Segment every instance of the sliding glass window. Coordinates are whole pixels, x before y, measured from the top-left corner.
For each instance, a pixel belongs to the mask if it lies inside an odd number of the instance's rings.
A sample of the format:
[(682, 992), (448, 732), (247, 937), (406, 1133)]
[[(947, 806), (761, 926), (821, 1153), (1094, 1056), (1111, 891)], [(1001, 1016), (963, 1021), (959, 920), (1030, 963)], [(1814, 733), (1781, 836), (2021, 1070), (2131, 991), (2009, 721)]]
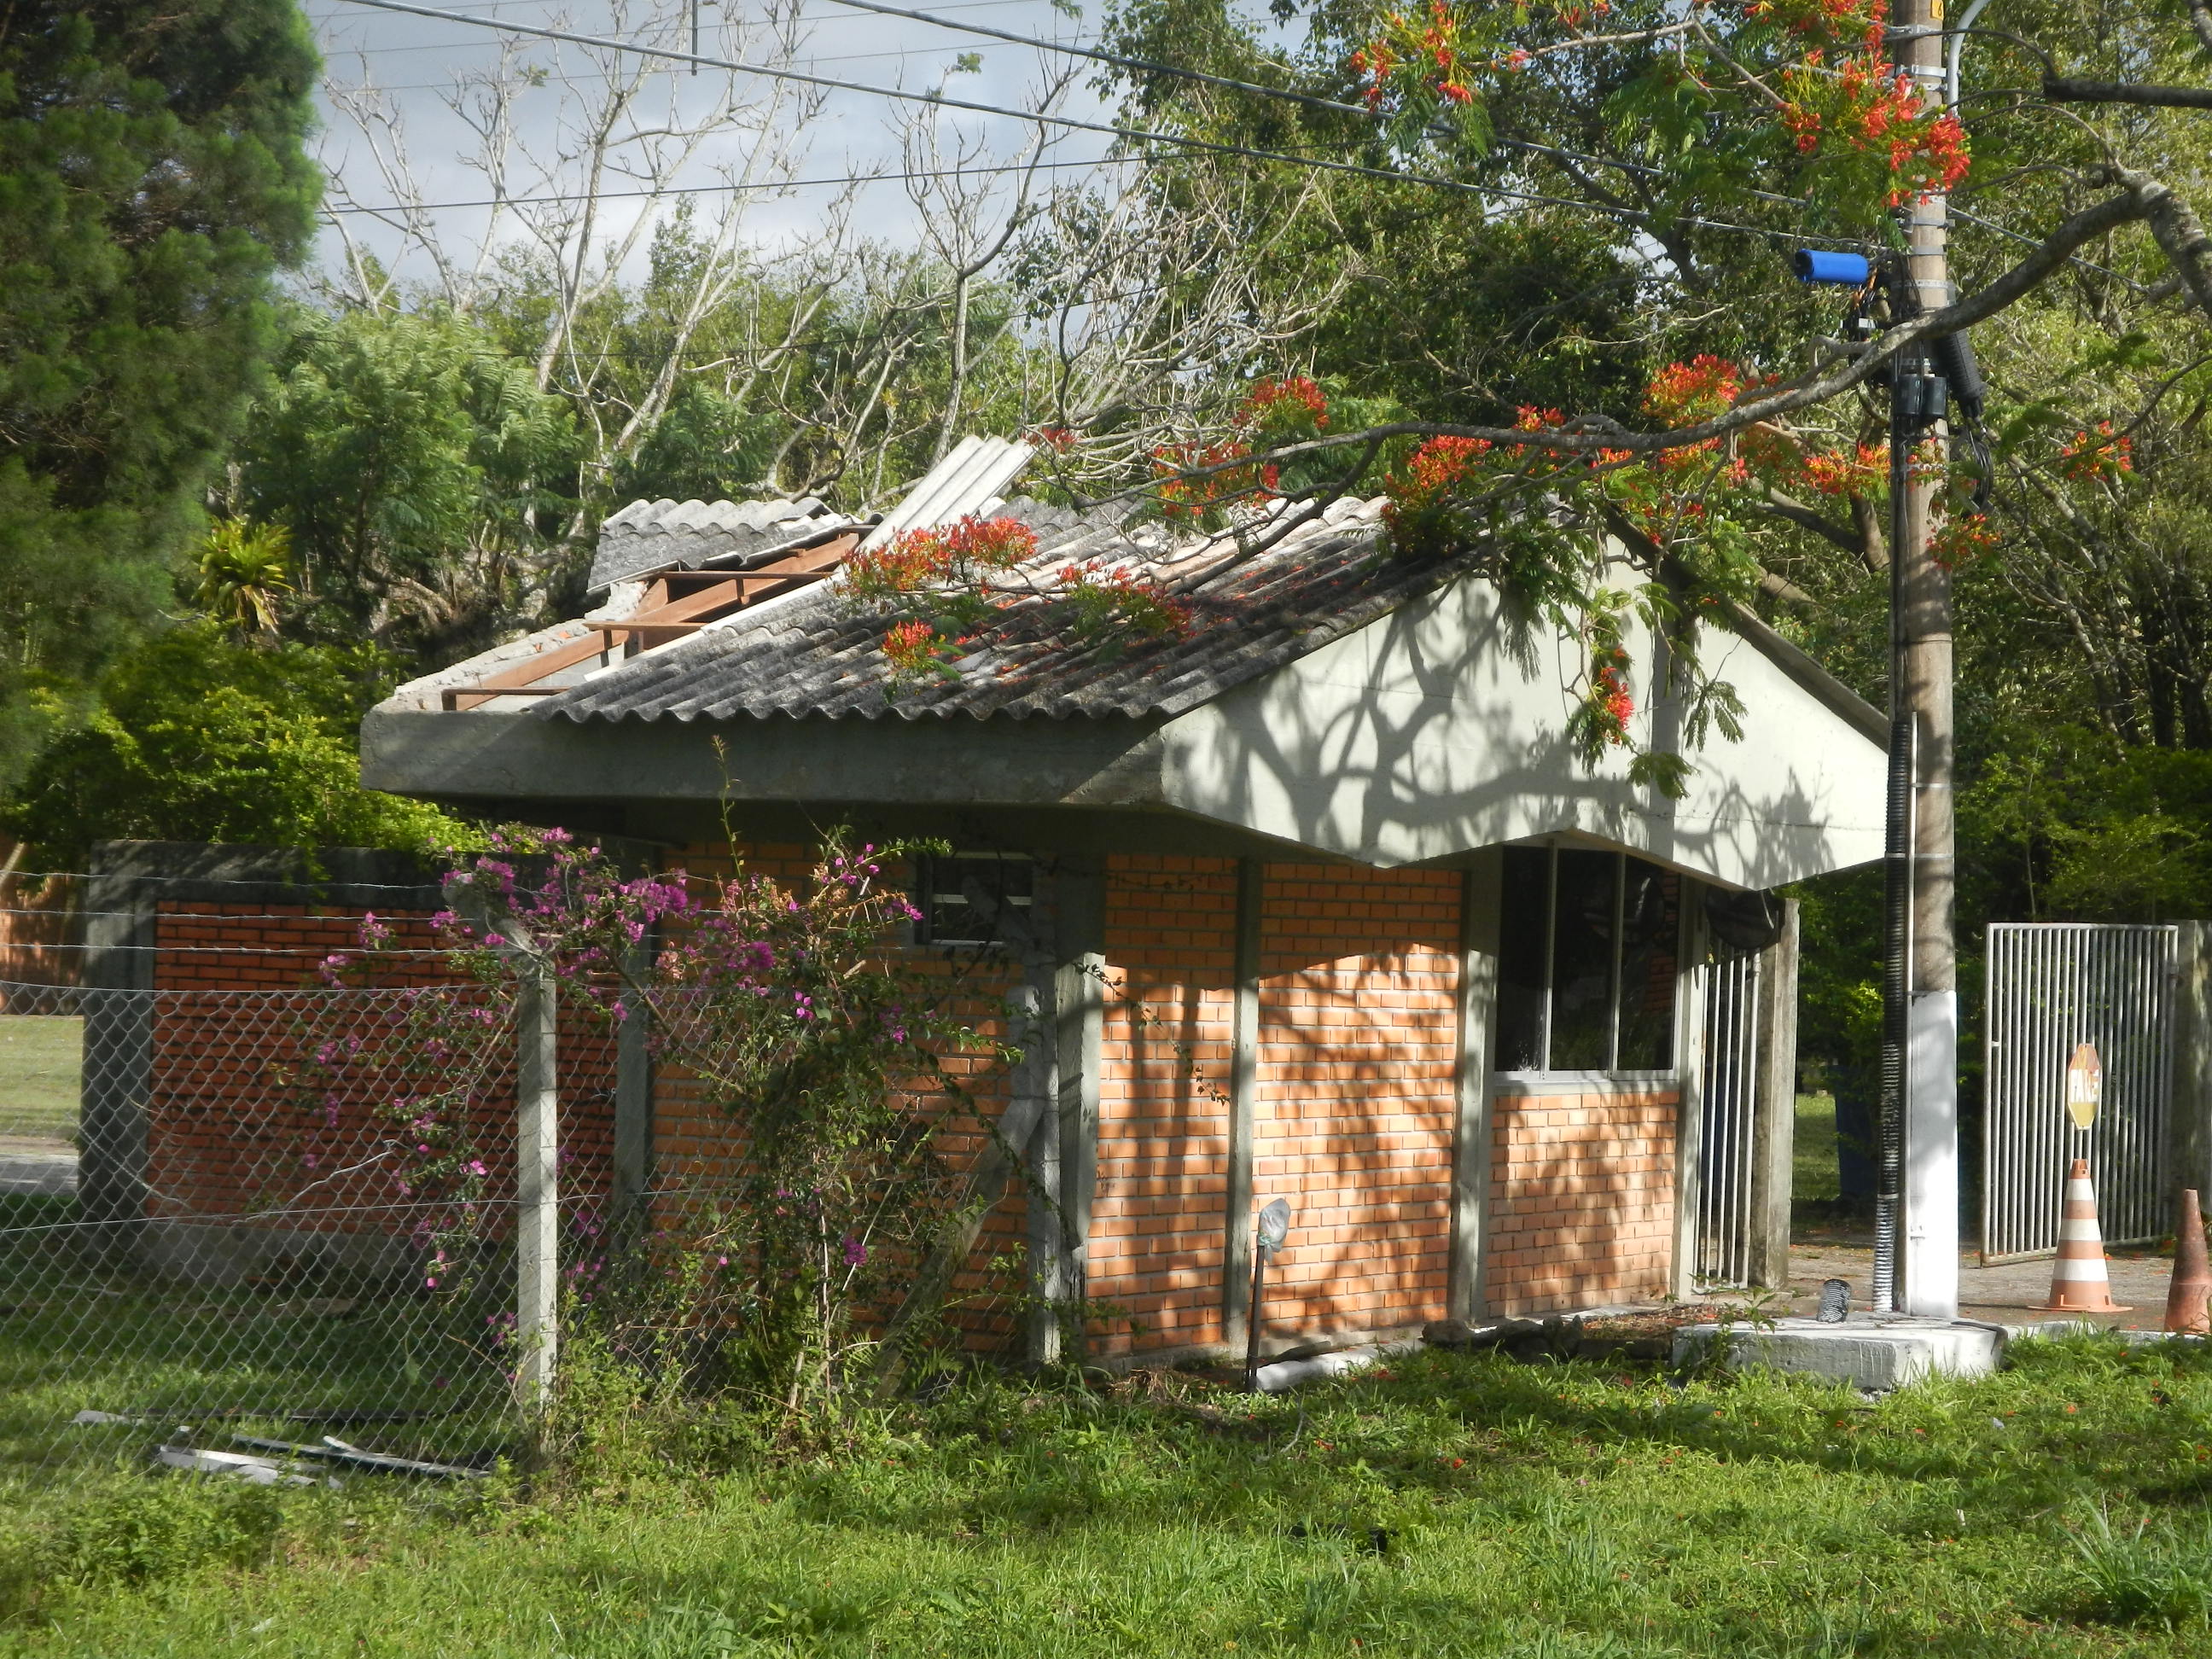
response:
[(1501, 1072), (1664, 1071), (1672, 1066), (1680, 892), (1677, 875), (1624, 854), (1578, 848), (1510, 848), (1504, 850), (1495, 1066)]

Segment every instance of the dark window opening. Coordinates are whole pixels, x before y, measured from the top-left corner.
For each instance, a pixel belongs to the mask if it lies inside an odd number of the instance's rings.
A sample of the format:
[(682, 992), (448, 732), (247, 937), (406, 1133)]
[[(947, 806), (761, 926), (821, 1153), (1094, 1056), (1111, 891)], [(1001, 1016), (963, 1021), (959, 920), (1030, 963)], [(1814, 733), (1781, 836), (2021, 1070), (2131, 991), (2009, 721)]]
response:
[(1620, 854), (1572, 848), (1505, 848), (1500, 926), (1495, 1067), (1500, 1072), (1664, 1071), (1673, 1064), (1680, 879), (1671, 872)]
[(921, 916), (915, 924), (915, 943), (947, 945), (986, 945), (1006, 937), (1001, 919), (1007, 911), (1025, 912), (1032, 902), (1035, 868), (1033, 860), (1022, 854), (960, 854), (946, 856), (923, 855), (917, 860), (913, 902)]

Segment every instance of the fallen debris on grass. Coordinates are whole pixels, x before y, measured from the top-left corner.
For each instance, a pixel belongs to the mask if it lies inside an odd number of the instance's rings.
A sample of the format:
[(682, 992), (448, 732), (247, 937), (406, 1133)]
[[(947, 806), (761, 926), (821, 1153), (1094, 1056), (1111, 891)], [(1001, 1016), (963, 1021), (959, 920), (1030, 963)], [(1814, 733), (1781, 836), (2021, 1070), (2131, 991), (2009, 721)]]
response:
[(261, 1450), (337, 1462), (359, 1468), (435, 1478), (459, 1479), (483, 1479), (488, 1471), (465, 1466), (433, 1462), (374, 1453), (326, 1435), (317, 1444), (298, 1444), (242, 1434), (234, 1434), (233, 1443)]

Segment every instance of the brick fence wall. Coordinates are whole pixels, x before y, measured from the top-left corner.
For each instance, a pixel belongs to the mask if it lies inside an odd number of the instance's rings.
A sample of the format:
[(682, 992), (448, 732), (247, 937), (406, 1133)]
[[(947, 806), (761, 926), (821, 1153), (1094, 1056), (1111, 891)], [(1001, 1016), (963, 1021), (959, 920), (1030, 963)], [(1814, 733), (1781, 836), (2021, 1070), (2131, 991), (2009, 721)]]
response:
[[(359, 964), (362, 908), (262, 902), (162, 901), (155, 905), (145, 1139), (149, 1215), (167, 1220), (251, 1217), (307, 1232), (408, 1232), (422, 1198), (398, 1109), (417, 1099), (450, 1115), (452, 1098), (466, 1092), (459, 1134), (485, 1168), (484, 1197), (496, 1207), (514, 1197), (515, 1035), (501, 994), (480, 993), (429, 955), (394, 954), (334, 988), (319, 971), (325, 958), (343, 953)], [(590, 1012), (564, 1009), (559, 1030), (562, 1178), (572, 1225), (592, 1226), (611, 1188), (616, 1037)], [(428, 911), (377, 909), (396, 952), (422, 951), (434, 944)]]
[[(81, 927), (76, 910), (76, 884), (71, 878), (58, 876), (45, 881), (0, 880), (0, 985), (75, 986), (79, 982), (82, 965)], [(22, 1012), (48, 1012), (57, 1006), (50, 994), (28, 996)], [(7, 1012), (8, 991), (0, 988), (0, 1012)]]

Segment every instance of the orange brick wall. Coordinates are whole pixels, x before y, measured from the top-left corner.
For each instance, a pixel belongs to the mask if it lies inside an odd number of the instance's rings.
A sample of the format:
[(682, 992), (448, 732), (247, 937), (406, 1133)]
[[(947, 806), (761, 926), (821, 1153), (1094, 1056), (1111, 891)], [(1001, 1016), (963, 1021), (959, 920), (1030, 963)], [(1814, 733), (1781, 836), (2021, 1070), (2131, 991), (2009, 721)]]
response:
[[(488, 1170), (488, 1195), (495, 1204), (513, 1199), (514, 1030), (500, 998), (477, 996), (428, 954), (399, 954), (377, 964), (363, 992), (330, 990), (317, 967), (333, 953), (359, 958), (360, 910), (277, 904), (167, 902), (157, 907), (147, 1176), (153, 1215), (174, 1218), (255, 1215), (306, 1231), (408, 1232), (424, 1214), (388, 1108), (418, 1093), (450, 1089), (465, 1076), (474, 1084), (465, 1137)], [(615, 1045), (611, 1033), (586, 1012), (567, 1009), (561, 1024), (562, 1182), (570, 1221), (581, 1237), (604, 1207), (611, 1180)], [(410, 994), (447, 985), (486, 1017), (427, 1025), (407, 1011)], [(427, 912), (378, 912), (398, 952), (426, 952), (434, 943)], [(453, 1050), (426, 1066), (415, 1048), (433, 1036)]]
[[(1263, 873), (1254, 1162), (1255, 1206), (1280, 1195), (1294, 1208), (1292, 1240), (1271, 1272), (1264, 1327), (1272, 1338), (1405, 1329), (1445, 1315), (1450, 1171), (1455, 1109), (1461, 878), (1456, 872), (1271, 864)], [(1121, 854), (1107, 860), (1097, 1172), (1086, 1253), (1088, 1296), (1113, 1310), (1090, 1328), (1090, 1352), (1103, 1358), (1220, 1342), (1237, 933), (1234, 860)], [(1498, 1097), (1488, 1288), (1491, 1312), (1534, 1311), (1664, 1295), (1672, 1245), (1674, 1095), (1527, 1097)], [(668, 1218), (740, 1154), (725, 1125), (677, 1076), (656, 1082), (655, 1155)], [(963, 1318), (981, 1346), (1005, 1346), (1015, 1334), (981, 1263), (1021, 1248), (1024, 1199), (1018, 1182), (995, 1206), (968, 1277)], [(959, 1012), (988, 1036), (997, 1034), (1005, 978), (980, 976), (966, 988)], [(812, 860), (804, 848), (746, 848), (746, 868), (787, 880), (803, 879)], [(984, 1144), (978, 1123), (963, 1118), (940, 1141), (949, 1164), (962, 1167)], [(1005, 1082), (978, 1056), (954, 1060), (981, 1085), (980, 1110), (1002, 1109)], [(696, 848), (679, 859), (696, 875), (728, 867), (729, 848)]]
[(1085, 1261), (1088, 1294), (1120, 1311), (1091, 1330), (1092, 1352), (1103, 1355), (1218, 1341), (1231, 1109), (1229, 1095), (1236, 959), (1236, 862), (1227, 860), (1117, 855), (1108, 861), (1104, 945), (1109, 984), (1103, 1018), (1097, 1175)]
[(1492, 1315), (1516, 1315), (1656, 1299), (1668, 1293), (1674, 1219), (1674, 1159), (1677, 1094), (1668, 1091), (1638, 1093), (1531, 1094), (1500, 1091), (1493, 1103), (1493, 1157), (1486, 1298)]
[(1255, 1204), (1282, 1196), (1293, 1208), (1291, 1243), (1271, 1267), (1263, 1328), (1285, 1334), (1365, 1331), (1417, 1324), (1444, 1316), (1455, 1079), (1460, 876), (1453, 872), (1270, 864), (1263, 890), (1255, 1170)]

